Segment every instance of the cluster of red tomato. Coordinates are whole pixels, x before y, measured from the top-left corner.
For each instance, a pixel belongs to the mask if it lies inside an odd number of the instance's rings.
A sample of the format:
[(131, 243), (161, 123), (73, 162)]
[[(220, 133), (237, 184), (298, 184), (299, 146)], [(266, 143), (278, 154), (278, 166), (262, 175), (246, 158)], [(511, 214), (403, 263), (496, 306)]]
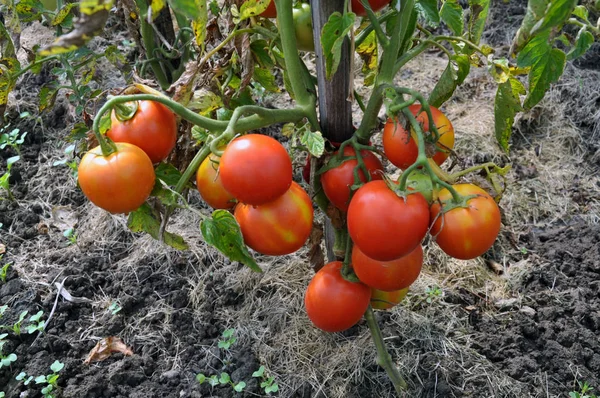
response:
[(114, 110), (111, 115), (111, 128), (106, 134), (115, 144), (116, 151), (105, 157), (99, 145), (86, 153), (80, 163), (78, 170), (78, 182), (83, 192), (95, 205), (112, 213), (127, 213), (135, 210), (145, 202), (153, 190), (156, 178), (153, 164), (163, 161), (174, 148), (177, 138), (177, 126), (176, 117), (170, 109), (156, 101), (138, 101), (134, 115), (129, 120), (121, 120)]
[(217, 166), (214, 155), (210, 155), (202, 164), (197, 173), (196, 179), (198, 190), (205, 201), (215, 209), (231, 209), (235, 206), (234, 215), (240, 227), (245, 243), (251, 248), (258, 252), (269, 255), (282, 255), (294, 252), (303, 246), (311, 233), (313, 221), (313, 209), (310, 197), (296, 182), (292, 181), (292, 163), (287, 151), (279, 142), (268, 136), (256, 134), (249, 134), (237, 138), (230, 142), (225, 149)]
[[(482, 189), (472, 184), (458, 184), (453, 187), (466, 198), (466, 207), (451, 204), (452, 195), (447, 189), (435, 190), (428, 176), (418, 170), (409, 177), (409, 189), (415, 192), (400, 196), (383, 181), (383, 166), (375, 154), (367, 150), (361, 150), (362, 159), (372, 179), (350, 196), (350, 188), (354, 183), (354, 168), (359, 164), (357, 160), (347, 160), (340, 165), (323, 173), (321, 179), (324, 191), (332, 204), (347, 214), (348, 231), (354, 244), (351, 259), (351, 265), (360, 282), (354, 283), (342, 278), (342, 262), (331, 262), (315, 274), (309, 285), (304, 298), (308, 316), (317, 327), (332, 332), (345, 330), (360, 321), (370, 302), (377, 309), (391, 308), (403, 299), (409, 287), (419, 276), (423, 261), (421, 242), (429, 230), (439, 246), (448, 254), (459, 259), (472, 259), (486, 252), (493, 244), (500, 230), (500, 211), (493, 198)], [(417, 161), (418, 151), (417, 144), (409, 131), (396, 121), (388, 120), (383, 133), (384, 154), (397, 167), (405, 169)], [(454, 130), (449, 120), (438, 110), (432, 107), (432, 117), (440, 136), (433, 148), (428, 148), (429, 156), (440, 166), (454, 145)], [(420, 104), (409, 107), (422, 126), (424, 132), (429, 132), (429, 121), (425, 113), (420, 111)], [(355, 155), (354, 149), (345, 147), (344, 156)], [(367, 180), (361, 169), (359, 177), (363, 183)]]

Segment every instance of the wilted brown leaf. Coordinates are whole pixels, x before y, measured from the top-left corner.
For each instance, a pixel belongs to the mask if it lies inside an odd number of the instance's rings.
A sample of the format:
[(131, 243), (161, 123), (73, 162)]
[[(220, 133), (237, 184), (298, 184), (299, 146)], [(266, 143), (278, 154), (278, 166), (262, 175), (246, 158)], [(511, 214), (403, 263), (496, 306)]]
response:
[(0, 243), (0, 255), (2, 255), (6, 253), (6, 246), (4, 244)]
[(111, 336), (100, 340), (92, 350), (84, 362), (84, 364), (89, 364), (96, 361), (102, 361), (110, 357), (112, 353), (122, 353), (125, 355), (129, 356), (133, 355), (133, 351), (125, 345), (125, 344), (121, 339), (117, 337)]
[(324, 255), (321, 247), (321, 243), (324, 235), (323, 228), (319, 223), (315, 223), (311, 232), (308, 243), (309, 247), (309, 261), (311, 266), (315, 272), (319, 271), (323, 267), (325, 263)]

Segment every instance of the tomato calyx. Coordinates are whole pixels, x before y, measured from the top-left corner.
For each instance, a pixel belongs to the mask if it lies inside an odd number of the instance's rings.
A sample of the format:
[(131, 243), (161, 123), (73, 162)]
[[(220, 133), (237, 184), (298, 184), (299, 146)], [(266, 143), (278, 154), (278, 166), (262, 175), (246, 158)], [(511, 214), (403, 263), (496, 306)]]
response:
[(133, 118), (137, 112), (139, 107), (139, 101), (131, 101), (133, 102), (121, 103), (116, 103), (114, 106), (114, 110), (116, 118), (121, 122), (124, 122)]
[(484, 196), (479, 194), (472, 194), (470, 195), (459, 195), (461, 200), (457, 201), (453, 198), (447, 200), (443, 200), (439, 201), (441, 204), (441, 209), (440, 214), (446, 213), (457, 208), (469, 208), (470, 206), (469, 201), (474, 198)]

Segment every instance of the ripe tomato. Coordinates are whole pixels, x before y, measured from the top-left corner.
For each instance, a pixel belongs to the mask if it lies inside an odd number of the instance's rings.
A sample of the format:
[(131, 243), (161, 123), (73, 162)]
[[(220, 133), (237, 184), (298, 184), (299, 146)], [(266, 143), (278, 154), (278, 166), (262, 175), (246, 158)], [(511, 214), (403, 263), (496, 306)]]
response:
[(293, 16), (297, 45), (299, 50), (308, 51), (315, 51), (313, 34), (311, 10), (310, 5), (306, 3), (302, 3), (293, 8)]
[(371, 288), (371, 306), (375, 309), (386, 310), (391, 308), (400, 303), (408, 293), (409, 289), (408, 287), (401, 289), (396, 291), (388, 292), (375, 289)]
[(260, 14), (259, 15), (266, 18), (276, 18), (277, 16), (276, 8), (275, 4), (276, 3), (272, 0), (269, 3), (269, 4), (265, 11), (264, 11)]
[[(366, 16), (367, 14), (365, 9), (359, 0), (352, 0), (351, 3), (352, 7), (352, 11), (358, 16)], [(382, 9), (390, 3), (390, 0), (369, 0), (369, 4), (374, 12), (376, 12)]]
[(289, 189), (292, 182), (292, 162), (284, 147), (276, 140), (268, 136), (256, 134), (249, 134), (237, 138), (230, 142), (222, 155), (219, 168), (222, 183), (225, 189), (238, 200), (246, 204), (259, 205), (273, 201), (282, 195)]
[[(475, 258), (486, 252), (493, 244), (500, 230), (501, 222), (500, 210), (491, 196), (484, 190), (472, 184), (458, 184), (453, 187), (462, 195), (479, 195), (467, 201), (468, 208), (455, 208), (440, 215), (442, 207), (439, 202), (433, 204), (430, 211), (433, 224), (431, 234), (443, 251), (454, 258), (466, 260)], [(443, 202), (451, 199), (451, 193), (446, 189), (442, 189), (439, 194), (439, 200)]]
[[(344, 161), (341, 165), (327, 171), (321, 175), (321, 182), (325, 194), (332, 204), (343, 211), (347, 211), (349, 206), (351, 189), (350, 188), (354, 183), (354, 170), (358, 163), (356, 159)], [(366, 150), (360, 150), (363, 160), (372, 180), (381, 180), (383, 173), (383, 166), (380, 160), (373, 152)], [(344, 156), (355, 156), (355, 149), (347, 145), (344, 149)], [(359, 177), (362, 182), (366, 182), (367, 179), (362, 169), (359, 172)]]
[[(418, 154), (418, 148), (415, 140), (407, 130), (396, 120), (388, 119), (383, 132), (383, 141), (384, 151), (390, 162), (401, 169), (406, 169), (416, 161)], [(445, 115), (435, 107), (431, 106), (432, 117), (440, 135), (439, 141), (436, 143), (435, 152), (431, 157), (440, 166), (447, 158), (449, 154), (443, 150), (448, 149), (453, 149), (455, 140), (453, 127), (451, 123)], [(415, 104), (409, 106), (409, 110), (415, 115), (418, 122), (422, 124), (423, 132), (429, 132), (429, 120), (426, 113), (422, 110), (417, 117), (422, 105)]]
[(255, 206), (240, 203), (235, 207), (234, 215), (240, 226), (245, 243), (257, 252), (268, 255), (282, 255), (292, 253), (302, 247), (311, 233), (313, 218), (313, 209), (310, 197), (297, 183), (293, 182), (289, 190), (283, 195), (271, 202), (266, 204)]
[(137, 146), (126, 143), (115, 143), (117, 151), (106, 157), (102, 154), (100, 146), (93, 148), (84, 155), (78, 167), (78, 182), (85, 196), (95, 205), (112, 213), (127, 213), (135, 210), (144, 203), (149, 196), (154, 186), (155, 178), (155, 172), (151, 161), (147, 154)]
[(404, 256), (394, 260), (385, 262), (374, 260), (365, 255), (358, 246), (354, 245), (352, 253), (352, 266), (360, 281), (373, 288), (384, 291), (393, 291), (405, 288), (411, 285), (419, 277), (423, 262), (423, 250), (419, 243), (412, 252)]
[(173, 149), (176, 143), (177, 137), (177, 126), (175, 114), (167, 107), (155, 101), (138, 101), (138, 109), (131, 119), (124, 121), (120, 121), (113, 110), (111, 116), (111, 127), (106, 134), (110, 139), (116, 142), (126, 142), (140, 147), (150, 158), (153, 163), (159, 162), (165, 159)]
[(197, 188), (200, 194), (206, 203), (215, 209), (232, 209), (235, 205), (235, 198), (225, 190), (221, 181), (220, 175), (218, 172), (217, 156), (210, 154), (202, 163), (197, 172), (196, 179)]
[(371, 181), (360, 188), (354, 195), (350, 203), (347, 216), (348, 231), (353, 241), (365, 255), (375, 260), (384, 261), (390, 261), (406, 255), (413, 251), (426, 234), (429, 224), (429, 207), (423, 196), (419, 193), (407, 195), (405, 199), (398, 196), (387, 185), (385, 181)]
[(314, 275), (307, 288), (304, 301), (307, 315), (316, 327), (328, 332), (337, 332), (345, 330), (358, 323), (367, 309), (371, 298), (371, 291), (369, 287), (361, 283), (354, 283), (346, 280), (341, 276), (342, 262), (336, 261), (327, 264)]

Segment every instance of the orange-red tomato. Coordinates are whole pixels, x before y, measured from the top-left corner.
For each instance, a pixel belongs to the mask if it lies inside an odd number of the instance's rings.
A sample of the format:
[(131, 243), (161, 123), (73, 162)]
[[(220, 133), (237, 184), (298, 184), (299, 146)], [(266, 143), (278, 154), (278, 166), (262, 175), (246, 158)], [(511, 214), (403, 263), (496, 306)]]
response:
[(261, 205), (273, 201), (282, 195), (289, 189), (292, 182), (292, 162), (285, 148), (275, 139), (264, 135), (256, 134), (248, 134), (235, 139), (228, 144), (221, 158), (219, 170), (222, 183), (226, 190), (241, 202), (253, 205)]
[(293, 182), (289, 190), (283, 195), (271, 202), (263, 205), (255, 206), (240, 203), (235, 207), (234, 215), (240, 226), (245, 243), (251, 248), (258, 252), (268, 255), (281, 255), (293, 253), (303, 246), (311, 233), (313, 220), (313, 207), (309, 196), (297, 183)]
[[(362, 4), (360, 0), (351, 0), (352, 10), (357, 16), (366, 16), (367, 14), (365, 9)], [(376, 12), (382, 9), (390, 3), (390, 0), (369, 0), (368, 2), (372, 10)]]
[(167, 107), (155, 101), (138, 101), (138, 109), (131, 119), (124, 121), (118, 119), (114, 109), (111, 115), (111, 128), (106, 133), (109, 138), (116, 142), (126, 142), (140, 147), (150, 158), (153, 163), (159, 162), (165, 159), (173, 149), (176, 143), (177, 137), (177, 126), (175, 114)]
[[(416, 142), (409, 131), (405, 130), (403, 126), (396, 120), (388, 119), (384, 129), (382, 140), (386, 157), (396, 166), (402, 169), (406, 169), (416, 161), (418, 154), (418, 147)], [(455, 138), (453, 126), (447, 117), (435, 107), (431, 106), (431, 111), (434, 123), (438, 130), (440, 137), (435, 147), (436, 151), (431, 158), (440, 166), (447, 158), (449, 154), (447, 149), (453, 149)], [(429, 120), (426, 113), (422, 110), (417, 117), (417, 112), (421, 111), (421, 105), (416, 104), (409, 106), (409, 110), (415, 115), (418, 122), (422, 124), (423, 132), (429, 132)]]
[(155, 180), (155, 174), (152, 162), (146, 153), (137, 146), (126, 143), (115, 143), (117, 151), (106, 157), (102, 154), (100, 146), (93, 148), (84, 155), (78, 167), (78, 182), (85, 196), (95, 205), (112, 213), (127, 213), (135, 210), (144, 203), (149, 196), (154, 186)]
[(352, 253), (352, 266), (360, 281), (373, 288), (384, 291), (396, 291), (410, 286), (418, 277), (421, 271), (423, 260), (423, 251), (421, 245), (418, 245), (412, 252), (407, 255), (391, 261), (384, 262), (371, 259), (362, 252), (358, 246), (354, 245)]
[[(356, 159), (348, 160), (336, 167), (327, 171), (321, 175), (321, 183), (325, 194), (332, 204), (342, 211), (347, 211), (350, 200), (350, 188), (354, 183), (354, 170), (358, 163)], [(383, 175), (383, 166), (380, 160), (373, 152), (366, 150), (361, 150), (360, 152), (366, 167), (369, 172), (371, 180), (381, 180)], [(344, 156), (355, 156), (355, 149), (347, 145), (344, 149)], [(359, 177), (362, 182), (366, 182), (367, 178), (361, 168), (359, 172)]]
[(202, 163), (196, 174), (196, 182), (198, 191), (206, 203), (215, 209), (232, 209), (235, 205), (235, 198), (225, 190), (221, 181), (218, 171), (217, 156), (210, 154)]
[(371, 306), (375, 309), (386, 310), (391, 308), (400, 303), (404, 299), (410, 289), (407, 287), (396, 291), (388, 292), (375, 289), (371, 288)]
[(381, 261), (390, 261), (406, 255), (413, 251), (425, 236), (429, 226), (429, 205), (420, 193), (410, 194), (404, 198), (400, 197), (388, 187), (385, 181), (371, 181), (360, 188), (354, 195), (350, 203), (347, 217), (348, 231), (353, 241), (365, 255), (373, 259)]
[[(486, 252), (493, 244), (500, 230), (501, 224), (501, 216), (499, 208), (491, 196), (484, 190), (472, 184), (460, 184), (452, 186), (462, 195), (478, 195), (467, 202), (468, 208), (454, 208), (445, 213), (440, 214), (442, 207), (439, 202), (434, 203), (430, 209), (432, 225), (431, 234), (437, 243), (443, 251), (454, 258), (466, 260), (475, 258)], [(439, 193), (439, 200), (443, 202), (451, 199), (452, 195), (447, 189), (442, 189)]]
[(315, 274), (309, 284), (305, 294), (305, 307), (308, 316), (315, 326), (327, 332), (339, 332), (347, 329), (358, 323), (367, 309), (371, 298), (371, 291), (369, 287), (361, 283), (354, 283), (346, 280), (341, 276), (342, 262), (336, 261), (327, 264)]
[(266, 18), (275, 18), (277, 17), (277, 13), (275, 3), (273, 0), (271, 0), (268, 6), (265, 11), (264, 11), (260, 14), (259, 15)]

